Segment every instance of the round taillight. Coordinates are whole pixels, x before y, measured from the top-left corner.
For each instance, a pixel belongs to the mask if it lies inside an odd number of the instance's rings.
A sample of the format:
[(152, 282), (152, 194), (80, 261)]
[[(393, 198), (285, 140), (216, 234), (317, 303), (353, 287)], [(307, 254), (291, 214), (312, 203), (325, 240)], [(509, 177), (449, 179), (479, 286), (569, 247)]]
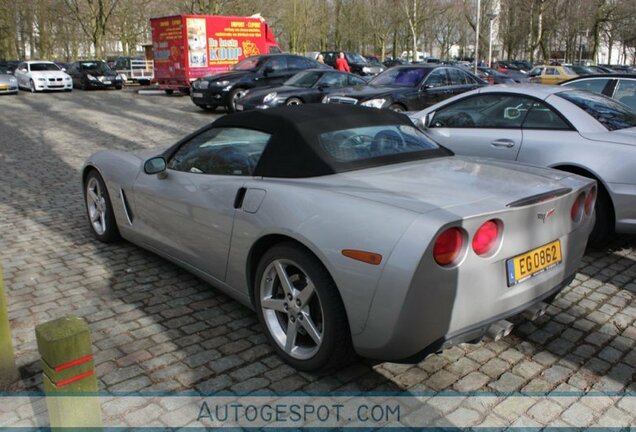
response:
[(463, 246), (464, 236), (462, 230), (453, 226), (441, 233), (437, 238), (434, 245), (433, 253), (435, 261), (442, 266), (446, 266), (452, 264), (459, 256)]
[(585, 193), (581, 193), (576, 199), (572, 206), (571, 211), (571, 217), (572, 221), (577, 222), (579, 221), (582, 215), (585, 198)]
[(592, 212), (593, 211), (596, 198), (596, 187), (593, 187), (587, 195), (584, 202), (584, 208), (585, 214), (589, 216)]
[(489, 220), (481, 225), (475, 233), (472, 243), (472, 248), (477, 255), (482, 256), (489, 254), (497, 246), (499, 235), (499, 224), (494, 220)]

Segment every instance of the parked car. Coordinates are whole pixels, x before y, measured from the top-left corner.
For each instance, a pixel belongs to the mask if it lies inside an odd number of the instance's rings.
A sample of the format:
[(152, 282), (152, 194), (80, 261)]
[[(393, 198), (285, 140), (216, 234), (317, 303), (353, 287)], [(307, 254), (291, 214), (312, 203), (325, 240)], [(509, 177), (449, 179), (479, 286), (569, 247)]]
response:
[(628, 74), (615, 74), (593, 75), (585, 76), (572, 79), (561, 84), (561, 85), (590, 91), (603, 94), (619, 101), (630, 107), (636, 113), (636, 75)]
[(525, 60), (514, 60), (510, 62), (510, 63), (515, 66), (521, 71), (524, 72), (528, 73), (527, 72), (533, 69), (534, 65), (532, 62)]
[(579, 267), (592, 224), (595, 182), (577, 175), (531, 166), (453, 156), (450, 152), (427, 138), (403, 114), (360, 107), (315, 104), (233, 114), (221, 117), (162, 152), (154, 148), (135, 155), (119, 151), (101, 151), (89, 157), (81, 175), (89, 226), (97, 240), (109, 242), (124, 238), (181, 265), (249, 307), (255, 309), (267, 339), (283, 360), (299, 370), (329, 369), (352, 358), (354, 351), (363, 357), (415, 363), (428, 354), (488, 334), (497, 339), (510, 332), (512, 325), (504, 319), (528, 309), (539, 312), (572, 280)]
[(587, 66), (591, 69), (597, 74), (610, 74), (615, 73), (617, 72), (608, 67), (603, 66), (599, 65), (596, 65), (592, 66)]
[(413, 64), (402, 66), (396, 66), (387, 70), (371, 80), (366, 87), (352, 91), (335, 92), (325, 98), (323, 102), (328, 103), (357, 104), (374, 108), (386, 108), (396, 111), (410, 111), (419, 110), (457, 94), (483, 86), (488, 83), (464, 69), (450, 66), (439, 66), (432, 64)]
[(505, 72), (509, 70), (520, 71), (526, 71), (527, 73), (527, 69), (523, 66), (511, 61), (503, 61), (501, 60), (496, 63), (496, 69), (501, 72)]
[(0, 64), (0, 94), (18, 94), (18, 83), (16, 78), (12, 74), (8, 73), (8, 66), (6, 65)]
[(626, 106), (608, 97), (564, 86), (529, 85), (494, 86), (467, 93), (433, 106), (413, 115), (425, 127), (427, 135), (458, 154), (497, 158), (550, 167), (582, 175), (597, 180), (599, 187), (596, 208), (596, 223), (590, 239), (591, 246), (603, 246), (614, 230), (620, 233), (636, 233), (636, 172), (634, 168), (636, 157), (636, 114)]
[(565, 66), (553, 66), (543, 65), (541, 66), (537, 66), (528, 73), (529, 81), (532, 83), (547, 84), (557, 84), (575, 77), (578, 75), (570, 68)]
[(27, 61), (19, 64), (14, 74), (18, 81), (19, 87), (27, 89), (32, 92), (48, 90), (57, 90), (72, 91), (72, 82), (71, 77), (52, 62), (46, 61)]
[(391, 59), (385, 60), (383, 64), (386, 68), (390, 68), (394, 66), (403, 65), (408, 64), (409, 62), (403, 59), (399, 58), (394, 58), (396, 59)]
[(365, 56), (365, 58), (369, 64), (369, 65), (377, 67), (379, 67), (382, 71), (386, 69), (386, 66), (381, 62), (379, 58), (372, 56)]
[(593, 69), (587, 66), (579, 65), (566, 65), (567, 67), (573, 71), (576, 75), (580, 76), (587, 75), (591, 75), (596, 73)]
[[(378, 65), (370, 64), (365, 57), (358, 53), (345, 51), (344, 53), (351, 72), (352, 73), (362, 76), (374, 76), (385, 70), (384, 65)], [(324, 51), (323, 53), (325, 64), (335, 68), (335, 63), (341, 51)]]
[(17, 60), (9, 60), (5, 61), (0, 61), (0, 66), (4, 69), (6, 74), (14, 75), (14, 73), (18, 66), (21, 62)]
[(490, 84), (514, 84), (516, 81), (512, 78), (506, 74), (500, 72), (493, 68), (482, 67), (478, 67), (478, 76), (482, 79), (486, 81)]
[(89, 60), (87, 61), (80, 61), (73, 63), (69, 66), (68, 73), (72, 77), (74, 87), (78, 87), (83, 90), (111, 88), (122, 89), (123, 85), (123, 81), (122, 77), (110, 68), (105, 62), (97, 60)]
[(249, 57), (231, 67), (229, 71), (203, 77), (192, 82), (191, 98), (194, 104), (203, 109), (215, 109), (219, 106), (225, 106), (231, 112), (236, 110), (237, 99), (246, 90), (257, 87), (280, 85), (299, 71), (314, 68), (331, 68), (314, 60), (299, 55), (283, 54), (268, 54)]
[(246, 90), (238, 100), (236, 107), (237, 111), (256, 109), (266, 109), (284, 105), (300, 105), (308, 103), (320, 103), (327, 94), (340, 90), (344, 87), (363, 86), (368, 84), (362, 77), (349, 73), (322, 68), (324, 69), (311, 69), (297, 73), (280, 87), (271, 87)]

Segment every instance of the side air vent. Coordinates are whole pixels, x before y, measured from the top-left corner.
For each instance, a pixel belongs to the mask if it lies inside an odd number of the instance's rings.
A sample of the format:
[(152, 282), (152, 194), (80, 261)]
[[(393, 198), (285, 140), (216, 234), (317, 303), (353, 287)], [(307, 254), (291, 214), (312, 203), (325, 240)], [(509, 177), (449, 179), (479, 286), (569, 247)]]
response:
[(130, 207), (124, 191), (120, 188), (120, 197), (121, 197), (124, 210), (127, 220), (130, 225), (132, 225), (134, 218), (134, 216)]
[(567, 194), (573, 190), (570, 188), (561, 188), (555, 190), (535, 195), (518, 200), (510, 203), (505, 206), (508, 207), (520, 207), (539, 203), (553, 199)]

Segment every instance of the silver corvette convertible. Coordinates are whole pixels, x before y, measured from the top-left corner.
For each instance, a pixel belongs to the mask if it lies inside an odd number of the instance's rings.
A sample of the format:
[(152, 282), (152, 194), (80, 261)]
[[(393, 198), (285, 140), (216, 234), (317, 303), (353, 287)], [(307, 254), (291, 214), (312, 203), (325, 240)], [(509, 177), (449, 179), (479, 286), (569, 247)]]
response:
[(511, 328), (506, 318), (518, 314), (537, 316), (575, 274), (592, 227), (596, 182), (570, 173), (499, 161), (459, 157), (425, 137), (403, 114), (360, 107), (318, 104), (228, 115), (195, 132), (161, 153), (132, 154), (116, 151), (102, 151), (90, 156), (82, 173), (89, 224), (98, 240), (109, 242), (123, 237), (178, 264), (255, 310), (272, 345), (283, 359), (298, 369), (312, 370), (333, 367), (357, 354), (383, 360), (414, 362), (454, 344), (507, 334)]

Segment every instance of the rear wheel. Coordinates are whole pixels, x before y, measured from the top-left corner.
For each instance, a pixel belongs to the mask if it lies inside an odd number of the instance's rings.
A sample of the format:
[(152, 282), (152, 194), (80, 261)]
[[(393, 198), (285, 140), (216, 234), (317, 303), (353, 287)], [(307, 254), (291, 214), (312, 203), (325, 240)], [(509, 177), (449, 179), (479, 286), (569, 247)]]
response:
[(255, 304), (258, 316), (264, 328), (267, 338), (279, 355), (288, 363), (297, 369), (307, 371), (324, 370), (347, 363), (354, 357), (348, 324), (344, 307), (334, 282), (322, 264), (309, 252), (292, 243), (284, 243), (275, 246), (265, 253), (258, 266), (255, 281)]
[(172, 95), (174, 92), (174, 90), (172, 89), (166, 89), (164, 90), (167, 95)]
[(611, 201), (608, 194), (603, 187), (599, 187), (596, 201), (594, 209), (595, 215), (595, 223), (588, 240), (588, 245), (593, 248), (601, 248), (605, 247), (611, 238), (614, 231), (614, 220)]
[(116, 241), (120, 239), (120, 234), (116, 222), (111, 201), (103, 179), (97, 171), (93, 170), (87, 176), (84, 187), (84, 192), (88, 219), (92, 231), (96, 238), (102, 242), (109, 243)]

